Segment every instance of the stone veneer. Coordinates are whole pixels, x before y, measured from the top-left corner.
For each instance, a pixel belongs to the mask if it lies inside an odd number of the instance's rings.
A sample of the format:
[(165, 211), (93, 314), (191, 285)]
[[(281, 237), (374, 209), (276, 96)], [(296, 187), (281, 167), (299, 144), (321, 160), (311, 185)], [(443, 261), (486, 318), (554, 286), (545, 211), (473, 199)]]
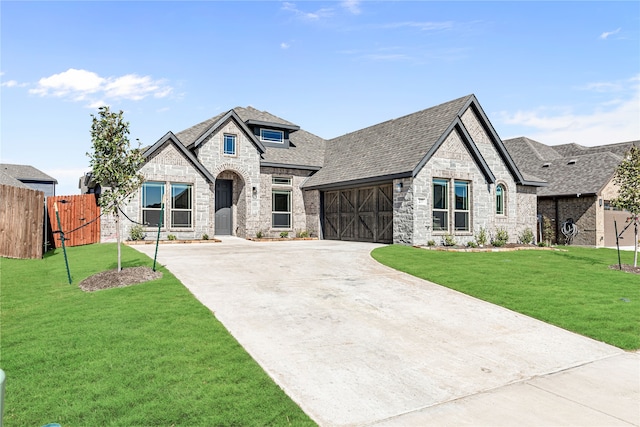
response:
[[(266, 237), (279, 237), (282, 231), (289, 232), (290, 237), (294, 237), (298, 233), (306, 231), (310, 236), (317, 237), (319, 233), (320, 202), (318, 190), (304, 191), (299, 188), (313, 172), (308, 170), (267, 167), (263, 167), (261, 171), (260, 199), (262, 200), (258, 226), (248, 237), (255, 236), (259, 230)], [(272, 228), (272, 190), (280, 190), (291, 191), (292, 197), (291, 204), (292, 213), (291, 228)], [(272, 177), (291, 178), (291, 185), (278, 185), (272, 183)]]
[[(449, 215), (450, 232), (458, 245), (474, 240), (474, 236), (483, 226), (491, 236), (500, 226), (509, 232), (509, 242), (516, 242), (522, 231), (528, 228), (535, 232), (536, 222), (536, 202), (535, 187), (517, 186), (509, 170), (473, 111), (469, 108), (462, 117), (463, 123), (496, 178), (496, 184), (489, 184), (463, 142), (461, 137), (455, 129), (446, 139), (426, 164), (413, 179), (409, 178), (394, 180), (394, 191), (398, 183), (402, 183), (402, 189), (394, 192), (394, 243), (420, 245), (426, 245), (431, 239), (440, 245), (446, 232), (432, 230), (432, 215), (433, 197), (432, 188), (433, 178), (469, 181), (471, 202), (470, 215), (470, 230), (463, 232), (453, 232), (453, 214)], [(495, 215), (495, 189), (497, 184), (503, 184), (506, 190), (505, 203), (506, 213), (502, 215)], [(449, 187), (449, 203), (454, 201), (454, 189), (452, 181)]]
[[(231, 119), (200, 144), (195, 153), (202, 165), (217, 179), (232, 180), (232, 234), (241, 237), (253, 237), (261, 230), (265, 236), (278, 237), (281, 231), (288, 231), (292, 237), (305, 230), (310, 236), (318, 236), (320, 228), (319, 219), (320, 211), (319, 191), (301, 191), (300, 186), (314, 172), (309, 170), (264, 167), (260, 167), (260, 156), (259, 151)], [(161, 229), (160, 238), (165, 241), (170, 233), (175, 235), (178, 240), (203, 238), (204, 233), (213, 238), (215, 231), (215, 183), (210, 183), (169, 140), (140, 169), (146, 180), (166, 182), (165, 194), (170, 194), (170, 183), (187, 183), (193, 185), (193, 227), (188, 229), (167, 227)], [(292, 191), (292, 227), (288, 229), (271, 228), (271, 190), (276, 187), (271, 183), (274, 176), (292, 178), (292, 185), (278, 187)], [(141, 201), (141, 190), (137, 190), (123, 209), (127, 216), (137, 222), (142, 222)], [(101, 242), (107, 242), (116, 240), (114, 218), (106, 214), (101, 221)], [(223, 155), (223, 134), (236, 134), (236, 156)], [(127, 239), (133, 223), (123, 218), (123, 240)], [(147, 238), (155, 238), (158, 228), (146, 228)]]
[[(194, 200), (193, 227), (188, 229), (166, 227), (161, 230), (161, 239), (166, 239), (168, 234), (176, 235), (178, 239), (200, 239), (204, 233), (213, 236), (213, 226), (211, 210), (208, 202), (211, 198), (213, 193), (212, 187), (196, 169), (182, 155), (172, 144), (168, 142), (159, 150), (143, 165), (140, 171), (145, 177), (145, 181), (153, 181), (166, 182), (165, 195), (170, 194), (170, 183), (184, 183), (192, 185), (193, 196)], [(142, 189), (135, 192), (123, 208), (124, 213), (132, 220), (138, 222), (142, 222), (141, 201)], [(101, 242), (110, 242), (116, 240), (114, 218), (110, 215), (104, 215), (101, 220)], [(129, 230), (136, 225), (123, 216), (122, 221), (122, 240), (126, 240), (129, 235)], [(157, 227), (146, 228), (147, 238), (156, 237)]]

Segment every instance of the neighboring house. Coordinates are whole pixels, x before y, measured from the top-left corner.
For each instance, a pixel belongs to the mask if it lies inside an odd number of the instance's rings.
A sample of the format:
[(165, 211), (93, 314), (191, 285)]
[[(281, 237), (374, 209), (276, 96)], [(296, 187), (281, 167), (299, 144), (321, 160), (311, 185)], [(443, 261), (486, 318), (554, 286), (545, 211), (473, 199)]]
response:
[[(612, 207), (610, 201), (617, 196), (617, 188), (613, 181), (615, 170), (633, 145), (640, 146), (640, 141), (636, 141), (592, 147), (585, 147), (574, 143), (554, 146), (549, 146), (525, 137), (521, 137), (503, 141), (521, 172), (535, 175), (546, 181), (549, 185), (538, 189), (538, 213), (552, 221), (554, 232), (553, 241), (557, 243), (565, 243), (566, 239), (562, 231), (563, 226), (567, 221), (575, 224), (577, 233), (571, 243), (580, 245), (601, 246), (612, 246), (616, 245), (614, 219), (620, 232), (624, 228), (628, 213), (619, 211)], [(632, 234), (628, 233), (623, 236), (632, 240)]]
[[(499, 228), (505, 228), (514, 242), (522, 231), (536, 227), (536, 188), (544, 183), (521, 174), (474, 96), (470, 95), (425, 110), (326, 141), (281, 118), (253, 108), (235, 108), (176, 134), (169, 132), (144, 152), (145, 163), (140, 170), (147, 180), (123, 210), (128, 217), (148, 225), (147, 232), (157, 230), (160, 221), (162, 239), (173, 233), (178, 239), (199, 239), (203, 234), (254, 237), (258, 234), (275, 237), (284, 232), (294, 235), (303, 231), (320, 238), (425, 245), (431, 240), (441, 243), (445, 235), (451, 235), (461, 244), (471, 241), (481, 227), (492, 233)], [(103, 220), (103, 241), (114, 240), (113, 220), (108, 217)], [(163, 199), (167, 204), (161, 221), (161, 208)]]
[(6, 177), (2, 177), (2, 183), (12, 185), (11, 182), (13, 182), (15, 187), (15, 181), (19, 182), (24, 186), (40, 191), (44, 191), (44, 197), (55, 196), (55, 185), (57, 184), (57, 180), (32, 166), (27, 165), (5, 164), (0, 164), (0, 175), (6, 175), (11, 178), (13, 178), (13, 181)]

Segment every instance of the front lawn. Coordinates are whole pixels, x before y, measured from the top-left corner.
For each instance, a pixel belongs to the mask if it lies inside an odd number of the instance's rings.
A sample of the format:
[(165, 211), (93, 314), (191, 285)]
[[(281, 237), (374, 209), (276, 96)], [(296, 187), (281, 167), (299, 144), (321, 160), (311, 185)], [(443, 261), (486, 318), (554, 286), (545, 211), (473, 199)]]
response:
[[(640, 275), (609, 269), (609, 265), (617, 264), (617, 255), (615, 250), (574, 247), (567, 247), (554, 251), (531, 250), (508, 252), (444, 252), (394, 245), (375, 249), (371, 255), (378, 261), (393, 268), (504, 307), (627, 350), (640, 349)], [(621, 263), (632, 264), (633, 252), (625, 251)]]
[[(0, 259), (1, 301), (0, 366), (7, 374), (4, 419), (4, 426), (40, 426), (54, 422), (67, 426), (219, 426), (315, 425), (304, 412), (275, 384), (205, 307), (201, 304), (165, 269), (163, 279), (132, 286), (87, 293), (77, 288), (80, 280), (98, 272), (115, 268), (117, 247), (112, 244), (68, 248), (73, 285), (68, 284), (62, 252), (58, 250), (40, 260)], [(153, 260), (123, 245), (123, 267), (151, 265)]]

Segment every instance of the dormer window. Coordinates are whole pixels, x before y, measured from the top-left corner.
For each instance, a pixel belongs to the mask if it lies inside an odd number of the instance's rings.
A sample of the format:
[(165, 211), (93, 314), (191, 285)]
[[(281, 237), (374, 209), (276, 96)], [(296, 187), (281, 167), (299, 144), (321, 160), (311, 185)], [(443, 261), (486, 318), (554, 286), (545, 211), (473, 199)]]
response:
[(284, 144), (284, 133), (283, 131), (268, 129), (260, 129), (260, 140), (263, 142)]

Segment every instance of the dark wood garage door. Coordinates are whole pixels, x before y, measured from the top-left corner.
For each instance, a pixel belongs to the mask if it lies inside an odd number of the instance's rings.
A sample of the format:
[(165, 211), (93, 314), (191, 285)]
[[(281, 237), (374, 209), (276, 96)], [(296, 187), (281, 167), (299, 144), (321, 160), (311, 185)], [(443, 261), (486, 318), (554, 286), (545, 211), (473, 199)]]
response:
[(393, 188), (391, 183), (377, 186), (330, 191), (324, 192), (324, 238), (335, 240), (349, 240), (386, 243), (393, 243)]

